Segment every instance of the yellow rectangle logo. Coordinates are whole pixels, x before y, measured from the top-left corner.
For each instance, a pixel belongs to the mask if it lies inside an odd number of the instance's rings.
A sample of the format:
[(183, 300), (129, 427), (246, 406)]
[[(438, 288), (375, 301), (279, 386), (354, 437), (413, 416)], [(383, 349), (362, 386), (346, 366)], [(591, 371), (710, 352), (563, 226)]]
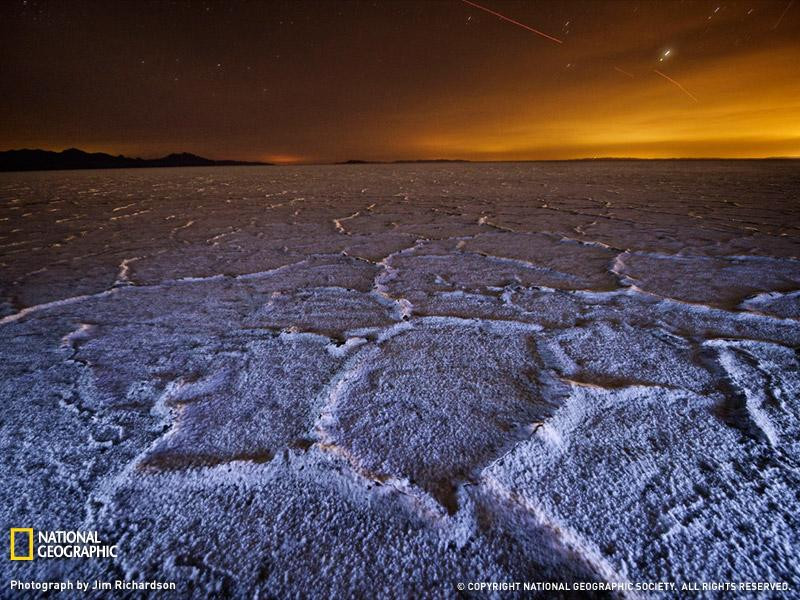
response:
[[(10, 559), (14, 561), (33, 560), (34, 556), (34, 541), (33, 528), (10, 528)], [(19, 533), (27, 534), (29, 543), (28, 544), (28, 554), (20, 556), (15, 553), (15, 536)]]

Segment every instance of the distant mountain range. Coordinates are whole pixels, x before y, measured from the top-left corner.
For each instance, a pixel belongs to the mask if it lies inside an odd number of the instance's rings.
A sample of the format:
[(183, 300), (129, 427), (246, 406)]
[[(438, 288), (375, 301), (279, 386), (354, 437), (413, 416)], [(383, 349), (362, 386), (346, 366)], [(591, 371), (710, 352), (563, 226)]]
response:
[[(11, 171), (63, 170), (84, 169), (145, 168), (180, 167), (237, 166), (266, 166), (274, 163), (209, 159), (189, 153), (174, 153), (160, 158), (152, 159), (133, 158), (122, 155), (115, 156), (105, 153), (88, 153), (76, 148), (71, 148), (60, 152), (32, 149), (0, 151), (0, 172)], [(478, 162), (578, 162), (633, 161), (651, 162), (670, 161), (764, 160), (781, 161), (798, 161), (798, 157), (774, 157), (759, 159), (685, 158), (648, 159), (617, 157), (587, 158), (548, 160), (482, 161)], [(474, 161), (459, 159), (429, 159), (379, 161), (352, 159), (333, 164), (344, 165), (401, 164), (436, 163), (469, 163)]]
[(217, 166), (246, 166), (269, 165), (272, 163), (226, 160), (214, 160), (187, 153), (174, 153), (160, 158), (152, 159), (132, 158), (121, 155), (115, 156), (104, 153), (88, 153), (78, 149), (73, 148), (60, 152), (32, 149), (13, 150), (0, 152), (0, 171), (66, 170), (75, 169), (147, 168)]

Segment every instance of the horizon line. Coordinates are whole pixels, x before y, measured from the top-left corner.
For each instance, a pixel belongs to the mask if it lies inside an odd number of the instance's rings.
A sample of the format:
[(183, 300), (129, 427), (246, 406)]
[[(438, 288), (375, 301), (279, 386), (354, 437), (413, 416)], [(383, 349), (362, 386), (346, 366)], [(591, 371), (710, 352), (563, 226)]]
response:
[[(715, 156), (680, 156), (644, 157), (617, 155), (589, 156), (566, 158), (548, 158), (480, 159), (448, 158), (438, 157), (426, 158), (384, 159), (308, 160), (280, 161), (259, 159), (209, 158), (185, 151), (172, 152), (155, 158), (133, 157), (127, 155), (95, 150), (87, 151), (73, 146), (59, 150), (46, 150), (42, 148), (13, 148), (6, 150), (0, 150), (0, 153), (26, 151), (36, 151), (62, 153), (71, 150), (77, 150), (86, 154), (106, 154), (113, 157), (122, 157), (134, 160), (156, 160), (175, 155), (192, 155), (209, 160), (225, 162), (255, 163), (250, 165), (238, 165), (238, 166), (357, 166), (357, 165), (432, 163), (533, 163), (566, 162), (620, 161), (789, 161), (800, 160), (800, 155), (754, 156), (735, 157)], [(90, 168), (62, 169), (30, 169), (33, 170), (99, 170), (105, 167)], [(226, 165), (207, 165), (211, 166), (228, 166)]]

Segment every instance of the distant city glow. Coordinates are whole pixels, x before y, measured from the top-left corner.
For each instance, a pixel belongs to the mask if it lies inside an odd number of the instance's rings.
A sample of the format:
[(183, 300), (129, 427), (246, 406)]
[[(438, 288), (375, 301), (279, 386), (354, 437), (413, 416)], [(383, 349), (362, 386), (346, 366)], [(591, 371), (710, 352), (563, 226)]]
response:
[(148, 157), (189, 151), (207, 157), (285, 163), (440, 158), (484, 160), (562, 159), (598, 156), (663, 157), (743, 157), (800, 156), (800, 11), (794, 0), (766, 0), (756, 5), (622, 1), (524, 3), (501, 0), (466, 0), (324, 3), (300, 0), (285, 4), (261, 2), (120, 4), (113, 12), (94, 2), (54, 3), (0, 3), (0, 37), (3, 41), (3, 92), (0, 96), (0, 149), (30, 147), (57, 149), (73, 147)]

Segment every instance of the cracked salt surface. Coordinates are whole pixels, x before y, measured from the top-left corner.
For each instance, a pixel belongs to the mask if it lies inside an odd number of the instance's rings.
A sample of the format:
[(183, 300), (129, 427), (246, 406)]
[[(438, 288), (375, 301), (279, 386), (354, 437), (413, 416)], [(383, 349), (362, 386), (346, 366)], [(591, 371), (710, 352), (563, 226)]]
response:
[(117, 560), (9, 562), (9, 578), (173, 579), (184, 596), (453, 596), (458, 581), (780, 581), (800, 590), (800, 403), (800, 213), (796, 202), (800, 179), (792, 163), (771, 162), (411, 165), (4, 174), (0, 177), (0, 348), (2, 528), (91, 529), (119, 547)]

